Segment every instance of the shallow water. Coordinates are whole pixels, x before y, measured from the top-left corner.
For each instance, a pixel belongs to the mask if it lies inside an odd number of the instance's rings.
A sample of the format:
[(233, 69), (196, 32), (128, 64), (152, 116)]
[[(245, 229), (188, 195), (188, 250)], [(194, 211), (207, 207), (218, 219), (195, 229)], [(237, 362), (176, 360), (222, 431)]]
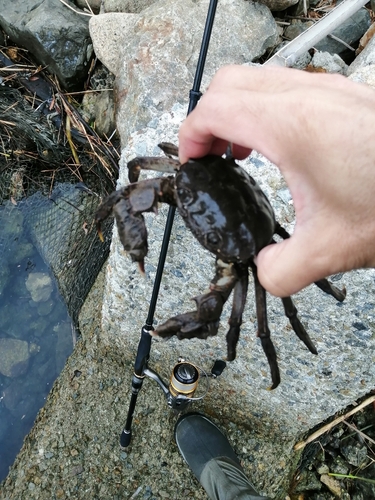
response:
[(75, 330), (63, 300), (60, 295), (54, 277), (33, 244), (27, 230), (24, 226), (22, 213), (19, 208), (9, 204), (0, 206), (0, 222), (1, 226), (0, 245), (0, 481), (4, 479), (22, 445), (23, 439), (30, 430), (39, 410), (43, 406), (54, 381), (61, 371), (67, 358), (72, 353)]

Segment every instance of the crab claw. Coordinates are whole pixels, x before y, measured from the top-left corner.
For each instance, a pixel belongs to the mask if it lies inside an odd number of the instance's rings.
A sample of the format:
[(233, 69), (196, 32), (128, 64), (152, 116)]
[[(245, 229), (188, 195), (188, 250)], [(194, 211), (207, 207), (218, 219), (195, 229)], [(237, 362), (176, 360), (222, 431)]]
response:
[(216, 335), (218, 331), (220, 318), (224, 302), (220, 293), (216, 291), (211, 291), (207, 293), (193, 298), (197, 306), (197, 310), (178, 315), (171, 318), (161, 325), (157, 327), (154, 334), (162, 338), (169, 338), (176, 334), (178, 339), (197, 338), (206, 339), (207, 337)]
[(195, 338), (206, 339), (207, 337), (216, 335), (218, 331), (219, 321), (207, 322), (202, 321), (199, 319), (197, 311), (192, 311), (190, 312), (175, 316), (171, 318), (161, 325), (160, 325), (153, 331), (153, 335), (161, 338), (168, 339), (175, 335), (179, 340)]
[(140, 263), (140, 270), (144, 272), (144, 258), (147, 254), (148, 249), (147, 238), (147, 231), (143, 215), (140, 213), (132, 213), (130, 202), (128, 198), (121, 198), (113, 209), (116, 221), (119, 237), (124, 249), (130, 256), (133, 262), (137, 262)]
[(104, 241), (103, 233), (101, 229), (101, 223), (113, 213), (116, 220), (119, 237), (125, 251), (128, 252), (133, 261), (139, 262), (140, 271), (144, 273), (144, 258), (147, 254), (148, 249), (147, 238), (147, 231), (143, 215), (133, 210), (133, 205), (137, 205), (138, 201), (135, 196), (131, 197), (127, 188), (116, 191), (108, 196), (99, 207), (95, 215), (95, 221), (99, 238)]

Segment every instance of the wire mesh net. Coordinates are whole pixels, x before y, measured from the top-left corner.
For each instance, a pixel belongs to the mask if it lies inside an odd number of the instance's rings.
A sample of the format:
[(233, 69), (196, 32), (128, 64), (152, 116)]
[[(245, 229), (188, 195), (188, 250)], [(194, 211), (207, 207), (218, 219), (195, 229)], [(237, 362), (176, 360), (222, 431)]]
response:
[[(93, 223), (94, 215), (102, 197), (114, 189), (117, 173), (112, 156), (95, 135), (89, 135), (75, 129), (74, 144), (66, 140), (62, 127), (56, 129), (56, 123), (33, 108), (17, 89), (0, 86), (0, 224), (3, 229), (7, 226), (7, 221), (12, 220), (11, 231), (2, 230), (0, 234), (0, 251), (13, 252), (17, 245), (19, 229), (28, 233), (32, 242), (51, 269), (57, 279), (59, 288), (73, 320), (77, 320), (79, 311), (109, 252), (111, 221), (103, 226), (105, 242), (101, 243), (97, 236), (96, 229)], [(72, 148), (76, 148), (74, 157), (79, 157), (79, 163), (72, 161)]]

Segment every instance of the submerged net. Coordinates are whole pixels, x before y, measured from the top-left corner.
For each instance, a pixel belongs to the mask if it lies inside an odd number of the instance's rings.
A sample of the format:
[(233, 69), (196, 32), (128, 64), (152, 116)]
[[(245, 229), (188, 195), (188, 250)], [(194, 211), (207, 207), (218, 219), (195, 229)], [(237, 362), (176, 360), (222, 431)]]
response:
[[(111, 222), (104, 224), (103, 231), (105, 242), (100, 243), (93, 221), (94, 214), (102, 198), (114, 189), (117, 176), (117, 169), (110, 151), (93, 132), (73, 130), (72, 139), (68, 140), (62, 126), (63, 120), (59, 115), (60, 127), (56, 129), (55, 123), (30, 105), (28, 101), (17, 89), (0, 86), (0, 224), (3, 229), (12, 214), (17, 210), (17, 224), (29, 233), (32, 242), (51, 269), (57, 279), (59, 288), (73, 320), (77, 321), (79, 311), (109, 252)], [(17, 244), (17, 231), (0, 231), (0, 253), (13, 251)]]

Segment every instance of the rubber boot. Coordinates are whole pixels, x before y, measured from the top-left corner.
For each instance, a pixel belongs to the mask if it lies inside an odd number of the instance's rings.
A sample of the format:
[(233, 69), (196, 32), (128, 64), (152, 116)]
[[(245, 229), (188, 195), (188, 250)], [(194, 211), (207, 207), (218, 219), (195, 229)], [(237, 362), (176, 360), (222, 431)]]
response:
[(216, 425), (203, 415), (198, 413), (188, 413), (179, 418), (175, 427), (175, 439), (180, 452), (211, 500), (269, 500), (269, 498), (259, 495), (246, 477), (235, 453), (229, 442)]

